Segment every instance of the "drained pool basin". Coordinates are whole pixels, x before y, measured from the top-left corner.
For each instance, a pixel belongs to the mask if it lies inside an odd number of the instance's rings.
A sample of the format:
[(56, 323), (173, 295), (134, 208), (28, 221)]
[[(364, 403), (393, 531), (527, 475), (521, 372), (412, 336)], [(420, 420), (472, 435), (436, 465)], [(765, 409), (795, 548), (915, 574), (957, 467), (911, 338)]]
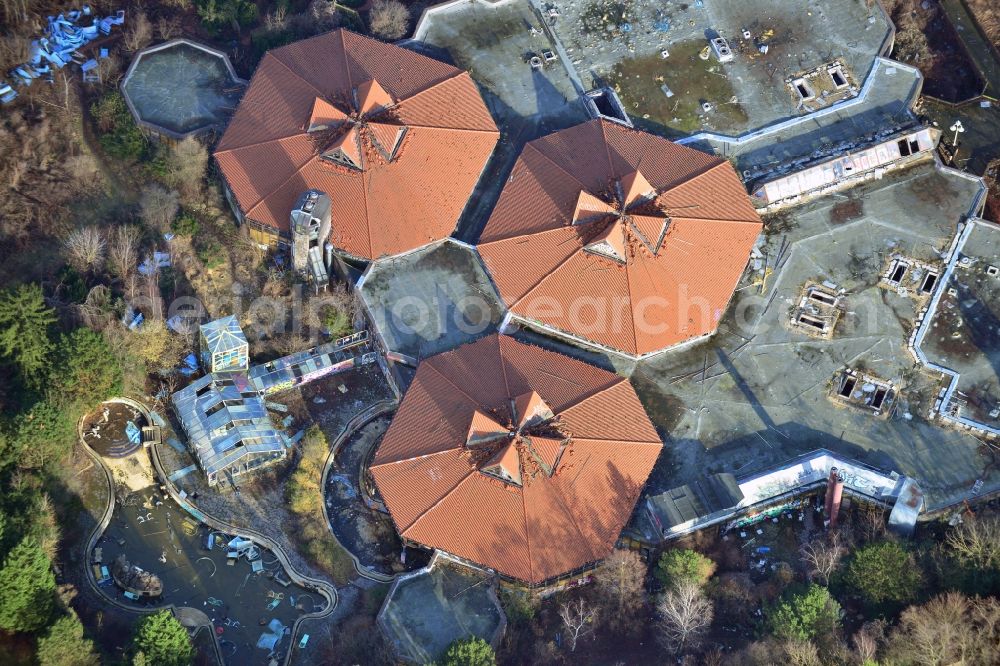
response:
[(245, 81), (237, 77), (227, 56), (221, 52), (184, 39), (176, 39), (144, 50), (137, 54), (124, 79), (122, 89), (131, 110), (139, 123), (149, 129), (178, 139), (225, 123), (235, 108), (245, 88)]

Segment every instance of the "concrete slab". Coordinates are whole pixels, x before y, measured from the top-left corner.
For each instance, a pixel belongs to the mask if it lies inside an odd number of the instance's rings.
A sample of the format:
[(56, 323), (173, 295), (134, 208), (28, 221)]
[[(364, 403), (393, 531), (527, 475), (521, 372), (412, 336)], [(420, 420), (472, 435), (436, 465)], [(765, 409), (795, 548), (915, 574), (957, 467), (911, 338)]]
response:
[(440, 658), (452, 641), (475, 636), (494, 643), (505, 624), (505, 619), (490, 582), (479, 573), (467, 568), (438, 561), (428, 570), (400, 579), (393, 587), (379, 615), (379, 622), (389, 641), (403, 660), (418, 663), (428, 663)]
[(376, 262), (371, 267), (360, 288), (360, 293), (388, 350), (416, 358), (424, 358), (455, 347), (494, 331), (502, 318), (501, 303), (474, 249), (449, 240), (407, 254)]
[[(739, 134), (803, 112), (784, 81), (792, 75), (839, 59), (856, 82), (864, 81), (877, 55), (885, 48), (890, 29), (887, 17), (873, 4), (858, 0), (831, 0), (820, 5), (804, 0), (710, 0), (703, 3), (640, 3), (617, 0), (573, 0), (545, 4), (556, 9), (558, 16), (552, 18), (552, 27), (586, 86), (593, 80), (607, 80), (617, 87), (630, 113), (640, 110), (636, 123), (664, 133), (691, 132), (701, 128)], [(723, 97), (704, 100), (714, 105), (726, 105), (734, 94), (744, 117), (717, 113), (677, 113), (669, 109), (666, 97), (656, 103), (667, 110), (656, 111), (643, 103), (643, 86), (636, 86), (635, 76), (670, 78), (673, 71), (691, 67), (689, 44), (699, 44), (695, 52), (708, 45), (708, 38), (720, 35), (728, 40), (735, 58), (710, 72), (694, 72), (701, 83), (694, 85), (690, 79), (669, 86), (687, 95), (681, 85), (688, 85), (691, 95), (703, 95), (713, 77), (726, 77), (733, 92)], [(665, 48), (670, 54), (655, 73), (641, 66), (646, 58), (658, 59)], [(769, 45), (766, 55), (757, 48), (762, 43)], [(642, 123), (642, 107), (651, 116)], [(742, 36), (745, 29), (752, 35), (748, 40)]]
[(921, 348), (931, 361), (959, 373), (956, 397), (963, 402), (962, 415), (995, 428), (1000, 426), (1000, 289), (1000, 228), (988, 223), (977, 223), (961, 250), (959, 260), (935, 312)]
[(921, 78), (917, 70), (888, 60), (879, 59), (859, 96), (827, 111), (818, 111), (808, 116), (796, 118), (747, 135), (736, 137), (702, 134), (680, 141), (686, 145), (717, 154), (733, 161), (737, 169), (748, 180), (767, 174), (776, 167), (803, 160), (812, 160), (839, 153), (874, 141), (916, 123), (910, 110), (920, 92)]

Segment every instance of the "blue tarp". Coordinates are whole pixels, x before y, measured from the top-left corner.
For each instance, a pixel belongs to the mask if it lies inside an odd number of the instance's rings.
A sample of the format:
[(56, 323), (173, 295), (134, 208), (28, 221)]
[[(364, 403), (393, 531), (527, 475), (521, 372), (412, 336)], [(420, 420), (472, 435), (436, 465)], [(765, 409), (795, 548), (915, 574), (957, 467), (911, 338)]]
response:
[(126, 426), (125, 431), (129, 441), (135, 444), (139, 444), (141, 441), (141, 431), (133, 421), (129, 421)]
[(179, 368), (179, 372), (185, 376), (189, 376), (196, 373), (199, 367), (197, 356), (192, 353), (187, 356), (184, 360), (184, 364)]

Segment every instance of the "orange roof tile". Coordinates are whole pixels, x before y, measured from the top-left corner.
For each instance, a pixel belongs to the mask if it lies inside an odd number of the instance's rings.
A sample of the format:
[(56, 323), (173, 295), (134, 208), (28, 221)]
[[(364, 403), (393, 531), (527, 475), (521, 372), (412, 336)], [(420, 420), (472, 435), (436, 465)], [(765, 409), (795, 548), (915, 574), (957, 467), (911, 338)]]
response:
[(470, 76), (459, 69), (408, 50), (343, 30), (338, 30), (269, 51), (262, 60), (214, 155), (240, 210), (248, 218), (287, 235), (291, 208), (304, 190), (317, 189), (329, 194), (333, 205), (331, 241), (346, 254), (369, 259), (404, 252), (450, 235), (500, 135)]
[[(374, 457), (370, 471), (401, 535), (410, 540), (439, 549), (535, 585), (604, 557), (614, 545), (663, 446), (627, 379), (569, 357), (498, 335), (493, 335), (423, 361)], [(468, 447), (468, 433), (475, 427), (480, 432), (503, 427), (509, 436)], [(520, 422), (531, 413), (535, 418)]]
[(634, 356), (649, 354), (715, 331), (744, 270), (762, 225), (740, 180), (728, 162), (666, 140), (604, 120), (595, 120), (533, 141), (525, 147), (480, 238), (479, 251), (508, 308), (519, 317)]

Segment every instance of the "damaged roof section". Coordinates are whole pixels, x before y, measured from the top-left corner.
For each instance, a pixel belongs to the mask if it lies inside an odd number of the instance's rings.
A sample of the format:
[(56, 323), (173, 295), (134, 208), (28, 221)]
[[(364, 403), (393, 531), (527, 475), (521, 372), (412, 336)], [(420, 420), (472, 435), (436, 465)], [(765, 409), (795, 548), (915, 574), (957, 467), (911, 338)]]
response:
[(715, 332), (763, 226), (737, 174), (726, 161), (605, 120), (596, 120), (533, 141), (525, 147), (483, 232), (478, 249), (512, 315), (523, 323), (634, 357), (644, 356)]
[(175, 410), (188, 437), (190, 446), (212, 485), (216, 480), (216, 474), (235, 471), (235, 475), (284, 458), (286, 450), (281, 434), (275, 429), (266, 410), (264, 401), (242, 373), (213, 373), (200, 378), (174, 394), (172, 398)]
[(289, 236), (289, 214), (301, 193), (313, 189), (327, 194), (333, 203), (331, 241), (342, 253), (365, 260), (414, 249), (450, 235), (500, 135), (469, 73), (409, 50), (339, 29), (267, 52), (214, 155), (243, 216), (282, 236)]
[(370, 471), (403, 539), (441, 550), (509, 577), (536, 585), (603, 558), (613, 547), (663, 446), (627, 379), (572, 358), (499, 335), (492, 335), (423, 361), (375, 455)]

